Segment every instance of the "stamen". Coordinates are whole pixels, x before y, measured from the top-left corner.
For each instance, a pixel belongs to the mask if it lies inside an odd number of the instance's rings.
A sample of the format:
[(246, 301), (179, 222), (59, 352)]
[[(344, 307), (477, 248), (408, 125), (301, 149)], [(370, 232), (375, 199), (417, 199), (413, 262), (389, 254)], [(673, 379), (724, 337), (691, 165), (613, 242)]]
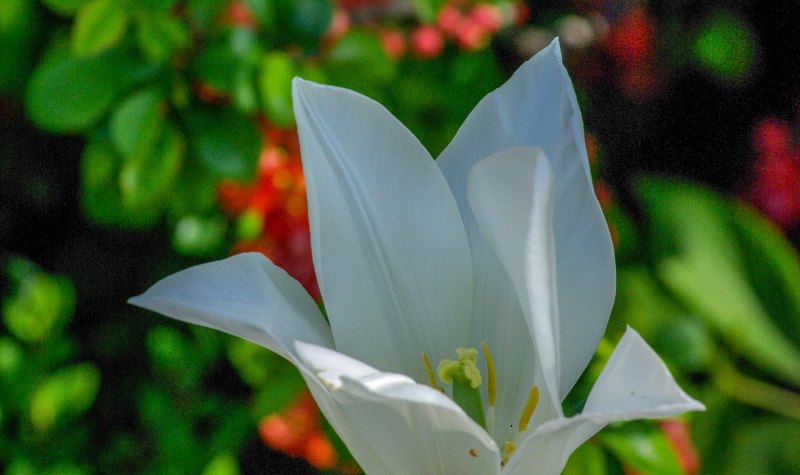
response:
[(535, 385), (531, 387), (530, 394), (519, 420), (518, 429), (519, 432), (525, 432), (529, 422), (537, 407), (539, 400), (539, 388)]
[(492, 355), (486, 342), (482, 342), (482, 347), (486, 361), (487, 367), (487, 373), (488, 382), (487, 393), (489, 406), (494, 407), (496, 404), (496, 367)]
[(426, 353), (422, 351), (422, 360), (426, 370), (430, 385), (435, 389), (439, 390), (440, 392), (444, 392), (442, 388), (437, 385), (434, 372), (431, 365)]
[(512, 441), (508, 441), (504, 444), (503, 455), (501, 465), (506, 465), (509, 459), (513, 454), (516, 450), (516, 446)]

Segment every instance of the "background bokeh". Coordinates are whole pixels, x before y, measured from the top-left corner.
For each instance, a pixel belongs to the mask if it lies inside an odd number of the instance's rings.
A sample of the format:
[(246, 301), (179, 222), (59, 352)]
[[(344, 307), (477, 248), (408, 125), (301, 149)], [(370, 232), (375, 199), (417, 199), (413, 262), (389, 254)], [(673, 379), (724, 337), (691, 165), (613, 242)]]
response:
[(526, 59), (558, 36), (582, 108), (598, 196), (608, 218), (618, 255), (618, 297), (607, 333), (587, 371), (563, 405), (567, 414), (579, 411), (589, 388), (627, 324), (634, 326), (661, 355), (685, 390), (708, 406), (708, 411), (669, 421), (624, 423), (607, 428), (572, 456), (566, 474), (800, 474), (800, 59), (800, 3), (793, 1), (485, 0), (3, 0), (0, 4), (0, 390), (0, 469), (7, 474), (160, 473), (358, 473), (358, 468), (318, 412), (295, 371), (280, 358), (249, 343), (130, 307), (124, 302), (164, 276), (187, 266), (247, 250), (262, 251), (318, 297), (310, 256), (304, 185), (291, 105), (290, 80), (295, 76), (355, 89), (385, 104), (436, 156), (474, 105)]

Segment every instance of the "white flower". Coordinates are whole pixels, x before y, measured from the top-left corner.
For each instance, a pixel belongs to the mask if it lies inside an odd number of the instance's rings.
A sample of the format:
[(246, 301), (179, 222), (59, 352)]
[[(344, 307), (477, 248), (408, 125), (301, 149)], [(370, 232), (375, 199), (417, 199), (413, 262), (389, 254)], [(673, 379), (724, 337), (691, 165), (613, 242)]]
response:
[(587, 365), (605, 329), (615, 294), (615, 267), (610, 235), (592, 188), (579, 108), (556, 41), (521, 67), (507, 83), (481, 101), (436, 162), (413, 135), (379, 104), (354, 92), (295, 79), (294, 99), (308, 194), (314, 265), (330, 322), (296, 281), (260, 255), (244, 254), (188, 269), (166, 278), (130, 302), (178, 319), (224, 331), (264, 346), (285, 357), (301, 371), (320, 408), (368, 474), (559, 474), (571, 452), (610, 421), (669, 416), (703, 407), (678, 387), (661, 360), (632, 329), (626, 332), (592, 390), (582, 414), (565, 419), (560, 404)]

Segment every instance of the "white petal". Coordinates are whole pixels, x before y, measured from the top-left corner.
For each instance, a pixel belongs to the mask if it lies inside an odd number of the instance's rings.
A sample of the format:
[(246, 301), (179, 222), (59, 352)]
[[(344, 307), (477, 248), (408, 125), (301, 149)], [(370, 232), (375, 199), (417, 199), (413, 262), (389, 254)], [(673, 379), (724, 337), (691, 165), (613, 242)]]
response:
[(705, 410), (704, 406), (687, 395), (677, 384), (662, 361), (635, 331), (629, 327), (597, 381), (590, 394), (582, 414), (569, 418), (556, 419), (539, 427), (521, 443), (517, 452), (507, 467), (509, 475), (530, 474), (530, 467), (536, 467), (537, 474), (559, 474), (573, 451), (610, 422), (638, 419), (671, 417), (688, 411)]
[(333, 347), (333, 338), (329, 327), (316, 304), (299, 283), (259, 253), (243, 253), (219, 261), (198, 265), (169, 276), (156, 283), (142, 295), (129, 299), (129, 303), (187, 322), (219, 330), (263, 346), (296, 363), (293, 341), (299, 340), (323, 346)]
[(487, 273), (492, 279), (476, 281), (476, 310), (484, 308), (481, 298), (501, 300), (506, 282), (494, 278), (496, 267), (491, 261), (491, 254), (481, 249), (487, 245), (482, 239), (467, 202), (466, 184), (468, 171), (479, 160), (503, 149), (518, 146), (534, 146), (542, 148), (549, 159), (555, 178), (554, 225), (560, 322), (560, 396), (565, 397), (589, 361), (604, 331), (615, 294), (615, 274), (613, 250), (608, 229), (592, 189), (581, 116), (571, 82), (561, 60), (560, 49), (557, 40), (519, 68), (506, 84), (484, 98), (471, 113), (453, 140), (437, 160), (455, 195), (469, 236), (476, 277)]
[(501, 151), (481, 161), (472, 168), (468, 184), (468, 198), (478, 224), (503, 265), (515, 288), (528, 324), (528, 330), (534, 346), (538, 373), (535, 382), (540, 388), (539, 420), (561, 416), (558, 388), (558, 316), (553, 244), (552, 214), (553, 176), (544, 153), (539, 148), (523, 147)]
[(419, 141), (378, 103), (351, 91), (296, 79), (294, 83), (294, 102), (308, 192), (313, 257), (320, 286), (338, 349), (382, 370), (407, 374), (421, 381), (427, 380), (420, 354), (425, 351), (433, 362), (449, 357), (454, 348), (468, 344), (472, 299), (472, 273), (466, 236), (456, 204), (440, 171)]
[(689, 411), (705, 410), (704, 406), (690, 397), (680, 388), (659, 356), (653, 351), (636, 331), (628, 327), (591, 391), (584, 408), (584, 413), (596, 419), (598, 413), (602, 420), (616, 412), (620, 415), (616, 420), (667, 417)]
[[(339, 434), (351, 450), (358, 444), (367, 444), (378, 459), (379, 465), (362, 466), (367, 473), (404, 475), (409, 474), (477, 474), (499, 474), (500, 463), (497, 447), (485, 431), (468, 417), (455, 403), (435, 389), (415, 383), (412, 379), (399, 374), (379, 372), (358, 361), (326, 348), (297, 343), (297, 351), (307, 367), (328, 386), (330, 393), (350, 426)], [(358, 438), (361, 442), (353, 442), (353, 438)]]

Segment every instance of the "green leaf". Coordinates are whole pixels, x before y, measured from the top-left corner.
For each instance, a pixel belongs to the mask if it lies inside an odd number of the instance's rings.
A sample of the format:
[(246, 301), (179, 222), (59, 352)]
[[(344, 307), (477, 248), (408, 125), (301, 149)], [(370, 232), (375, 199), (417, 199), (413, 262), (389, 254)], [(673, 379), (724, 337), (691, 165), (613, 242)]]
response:
[(152, 385), (147, 385), (139, 391), (137, 400), (138, 412), (156, 451), (153, 462), (157, 465), (152, 473), (198, 473), (201, 462), (197, 459), (200, 452), (200, 447), (192, 426), (192, 419), (186, 410), (179, 410), (163, 387)]
[(123, 163), (120, 170), (119, 185), (124, 205), (133, 211), (137, 212), (146, 208), (154, 208), (159, 209), (163, 206), (165, 196), (171, 191), (180, 171), (186, 151), (186, 142), (181, 132), (175, 126), (167, 124), (157, 141), (145, 151), (135, 153)]
[(247, 85), (247, 81), (252, 82), (255, 69), (259, 60), (262, 50), (257, 37), (253, 31), (245, 28), (231, 28), (215, 42), (211, 44), (198, 55), (194, 59), (191, 65), (192, 74), (208, 85), (220, 92), (228, 94), (242, 94), (239, 90), (243, 86), (252, 88), (252, 84)]
[(64, 16), (70, 16), (76, 13), (77, 11), (87, 0), (41, 0), (48, 8), (57, 13)]
[(172, 238), (173, 249), (180, 254), (191, 256), (209, 256), (219, 252), (224, 248), (227, 229), (227, 221), (220, 216), (205, 217), (196, 215), (187, 215), (180, 218), (176, 224)]
[(0, 51), (3, 51), (3, 59), (0, 63), (0, 92), (16, 92), (21, 90), (32, 65), (36, 44), (34, 40), (38, 32), (40, 20), (34, 0), (6, 0), (0, 3)]
[(148, 59), (155, 63), (163, 63), (168, 61), (178, 52), (188, 47), (190, 43), (190, 35), (186, 24), (178, 18), (168, 12), (156, 12), (148, 10), (137, 16), (136, 29), (136, 36), (139, 48)]
[(743, 203), (737, 203), (733, 208), (731, 216), (738, 243), (742, 249), (742, 259), (750, 281), (775, 324), (789, 332), (795, 342), (800, 342), (800, 284), (800, 257), (795, 249), (774, 224), (765, 217)]
[(727, 456), (724, 461), (724, 467), (720, 473), (732, 475), (767, 474), (795, 474), (800, 473), (800, 425), (796, 421), (773, 417), (760, 420), (740, 421), (736, 426), (736, 431), (730, 435), (730, 445), (726, 451)]
[(286, 29), (282, 37), (290, 42), (309, 47), (317, 47), (320, 39), (330, 27), (333, 17), (333, 2), (326, 0), (275, 0), (276, 24)]
[(32, 424), (39, 432), (48, 433), (56, 424), (63, 423), (82, 414), (93, 404), (99, 388), (100, 378), (99, 371), (91, 365), (84, 363), (61, 369), (52, 374), (37, 386), (31, 397), (30, 415)]
[(120, 94), (150, 72), (140, 68), (127, 58), (116, 55), (108, 54), (102, 56), (87, 58), (74, 58), (57, 54), (45, 60), (34, 71), (28, 84), (25, 96), (26, 109), (32, 121), (40, 127), (53, 132), (67, 133), (83, 131), (91, 126), (102, 117)]
[(365, 30), (353, 28), (343, 37), (339, 40), (326, 57), (325, 68), (329, 78), (333, 84), (357, 90), (363, 92), (378, 83), (384, 83), (393, 79), (397, 73), (397, 64), (388, 57), (377, 36)]
[(626, 324), (633, 326), (668, 363), (675, 365), (686, 371), (695, 372), (709, 369), (714, 362), (715, 345), (705, 325), (695, 319), (689, 317), (665, 292), (648, 269), (641, 266), (628, 266), (618, 269), (618, 291), (612, 318), (609, 325), (621, 334)]
[(240, 178), (247, 178), (253, 175), (261, 144), (261, 137), (253, 121), (228, 108), (213, 108), (200, 106), (186, 111), (184, 118), (192, 149), (203, 165), (209, 170), (221, 176)]
[(193, 20), (196, 21), (203, 30), (209, 29), (217, 19), (225, 7), (229, 5), (230, 0), (189, 0), (184, 3)]
[(26, 343), (38, 343), (44, 341), (66, 323), (72, 315), (75, 302), (75, 291), (69, 280), (42, 272), (29, 262), (22, 259), (13, 259), (9, 262), (7, 273), (14, 285), (14, 291), (3, 300), (2, 309), (3, 322), (10, 333)]
[(139, 228), (151, 227), (156, 224), (161, 213), (161, 208), (154, 206), (147, 206), (136, 209), (132, 209), (124, 205), (120, 185), (120, 171), (124, 160), (116, 153), (109, 138), (104, 134), (99, 132), (92, 135), (85, 146), (81, 162), (81, 180), (82, 204), (86, 215), (95, 221), (106, 225)]
[(235, 457), (227, 452), (216, 456), (205, 468), (201, 475), (238, 475), (240, 474), (238, 463)]
[(606, 429), (597, 436), (602, 444), (606, 448), (622, 461), (625, 466), (640, 473), (648, 475), (684, 475), (675, 453), (665, 435), (662, 431), (649, 422), (625, 423), (623, 426)]
[(279, 357), (267, 349), (260, 346), (241, 339), (232, 339), (228, 346), (228, 359), (243, 381), (253, 388), (265, 386), (269, 382)]
[(435, 21), (439, 11), (444, 4), (444, 1), (440, 0), (412, 0), (412, 3), (419, 19), (423, 22), (428, 23)]
[(204, 82), (220, 92), (231, 93), (234, 88), (236, 72), (241, 68), (240, 58), (225, 44), (216, 44), (210, 46), (202, 51), (194, 60), (191, 65), (191, 69), (192, 73)]
[(731, 348), (765, 370), (796, 384), (800, 384), (800, 352), (772, 321), (765, 306), (749, 281), (744, 256), (752, 251), (738, 241), (736, 229), (730, 221), (735, 209), (730, 202), (699, 186), (664, 180), (648, 180), (639, 188), (650, 223), (650, 241), (655, 254), (657, 274), (668, 289), (728, 342)]
[(592, 443), (584, 443), (570, 455), (568, 462), (561, 475), (606, 475), (607, 473), (605, 458), (602, 450)]
[(176, 384), (181, 391), (190, 391), (196, 389), (202, 375), (203, 369), (200, 359), (194, 357), (193, 344), (186, 336), (174, 328), (160, 325), (149, 330), (146, 339), (147, 352), (154, 370)]
[(292, 79), (297, 73), (293, 62), (289, 55), (281, 51), (272, 51), (263, 57), (259, 74), (259, 82), (261, 97), (261, 102), (267, 115), (271, 122), (280, 127), (287, 127), (294, 124), (294, 117), (292, 105)]
[(125, 157), (129, 157), (138, 151), (140, 155), (149, 153), (163, 129), (165, 118), (164, 98), (157, 89), (147, 89), (133, 94), (121, 103), (112, 114), (110, 120), (110, 127), (111, 137), (117, 151)]
[(250, 12), (252, 12), (261, 28), (265, 31), (272, 31), (275, 27), (276, 20), (275, 17), (275, 0), (244, 0)]
[(72, 51), (78, 56), (92, 56), (100, 53), (116, 45), (124, 35), (127, 23), (127, 15), (122, 3), (116, 0), (92, 0), (80, 6), (77, 13), (71, 39)]

